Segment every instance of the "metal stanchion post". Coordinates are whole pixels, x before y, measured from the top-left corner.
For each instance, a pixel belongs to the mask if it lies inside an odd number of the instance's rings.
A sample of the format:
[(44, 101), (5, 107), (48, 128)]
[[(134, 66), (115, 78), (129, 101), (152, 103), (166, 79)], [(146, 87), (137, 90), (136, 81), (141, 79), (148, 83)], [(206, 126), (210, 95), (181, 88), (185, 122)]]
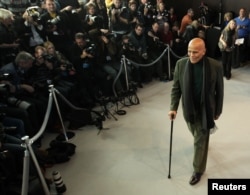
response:
[(28, 194), (29, 184), (29, 174), (30, 158), (30, 154), (35, 166), (41, 182), (44, 190), (44, 194), (47, 195), (51, 194), (50, 193), (44, 177), (41, 171), (38, 163), (32, 148), (32, 144), (41, 136), (44, 131), (47, 124), (48, 120), (52, 105), (52, 96), (50, 93), (49, 97), (48, 104), (44, 120), (42, 125), (40, 129), (36, 135), (30, 139), (29, 140), (29, 136), (26, 136), (22, 137), (23, 144), (22, 144), (25, 149), (24, 153), (23, 166), (22, 188), (22, 194), (20, 195), (26, 195)]
[[(51, 95), (52, 94), (54, 102), (55, 102), (56, 107), (59, 117), (62, 127), (64, 136), (65, 137), (65, 141), (68, 141), (69, 139), (68, 135), (66, 131), (66, 130), (61, 114), (59, 106), (55, 92), (60, 93), (56, 90), (58, 89), (55, 89), (53, 85), (51, 85), (49, 86), (50, 90)], [(74, 134), (72, 131), (70, 135), (72, 138), (74, 135)]]
[(55, 92), (56, 92), (60, 93), (55, 89), (53, 85), (50, 85), (49, 88), (49, 98), (47, 108), (44, 119), (42, 125), (40, 129), (36, 135), (30, 139), (29, 140), (29, 136), (26, 136), (22, 137), (23, 144), (22, 142), (23, 147), (25, 147), (23, 163), (23, 167), (22, 188), (22, 194), (20, 195), (26, 195), (28, 194), (29, 184), (29, 175), (30, 157), (31, 155), (31, 158), (34, 163), (36, 170), (38, 174), (44, 190), (44, 194), (46, 195), (50, 195), (50, 193), (44, 177), (42, 173), (39, 165), (33, 150), (32, 148), (32, 144), (43, 134), (47, 124), (51, 110), (53, 99), (55, 102), (56, 106), (62, 125), (66, 141), (68, 141), (68, 139), (65, 128), (60, 111)]

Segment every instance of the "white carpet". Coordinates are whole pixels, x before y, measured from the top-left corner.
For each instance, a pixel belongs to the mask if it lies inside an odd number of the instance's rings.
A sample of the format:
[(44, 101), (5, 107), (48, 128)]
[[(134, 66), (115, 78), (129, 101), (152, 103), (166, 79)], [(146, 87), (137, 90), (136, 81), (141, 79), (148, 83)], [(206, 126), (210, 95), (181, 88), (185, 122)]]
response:
[(174, 123), (171, 174), (172, 178), (168, 179), (169, 154), (170, 138), (170, 122), (168, 115), (170, 97), (170, 93), (172, 82), (164, 83), (157, 81), (145, 85), (143, 89), (138, 89), (138, 95), (140, 100), (140, 104), (125, 108), (127, 114), (123, 116), (116, 115), (118, 121), (111, 119), (107, 119), (104, 123), (104, 127), (110, 130), (104, 130), (97, 136), (98, 130), (93, 126), (86, 126), (76, 131), (76, 136), (69, 141), (77, 145), (76, 153), (69, 162), (62, 164), (58, 164), (48, 170), (48, 176), (54, 170), (60, 171), (63, 179), (67, 187), (66, 195), (203, 195), (207, 194), (207, 178), (250, 178), (250, 154), (249, 150), (250, 146), (249, 126), (250, 122), (250, 67), (246, 66), (232, 71), (232, 76), (231, 80), (225, 80), (225, 96), (223, 112), (220, 118), (216, 123), (219, 128), (215, 134), (211, 135), (210, 142), (207, 170), (198, 184), (194, 186), (190, 186), (188, 182), (193, 170), (192, 169), (193, 146), (192, 137), (187, 128), (183, 118), (181, 107), (179, 110), (177, 118)]

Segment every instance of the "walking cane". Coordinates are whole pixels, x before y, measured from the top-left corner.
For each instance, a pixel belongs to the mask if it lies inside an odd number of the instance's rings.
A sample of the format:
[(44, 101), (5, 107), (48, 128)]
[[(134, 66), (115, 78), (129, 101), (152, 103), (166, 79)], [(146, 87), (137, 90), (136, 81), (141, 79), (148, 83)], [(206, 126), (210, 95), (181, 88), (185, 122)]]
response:
[(173, 127), (173, 118), (172, 116), (171, 123), (171, 129), (170, 138), (170, 142), (169, 157), (169, 168), (168, 177), (170, 180), (171, 176), (171, 172), (170, 174), (171, 170), (171, 163), (172, 149), (172, 141)]

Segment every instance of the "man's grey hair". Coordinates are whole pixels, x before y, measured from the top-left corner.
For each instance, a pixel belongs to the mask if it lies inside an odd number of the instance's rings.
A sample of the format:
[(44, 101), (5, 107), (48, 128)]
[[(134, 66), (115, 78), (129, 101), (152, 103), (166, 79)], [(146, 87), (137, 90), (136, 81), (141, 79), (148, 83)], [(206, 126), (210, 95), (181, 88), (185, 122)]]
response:
[(0, 8), (0, 21), (3, 20), (5, 20), (9, 18), (13, 18), (14, 14), (10, 11), (6, 9), (2, 8)]
[(15, 59), (15, 63), (18, 64), (21, 62), (25, 61), (34, 60), (35, 59), (30, 53), (23, 51), (22, 51), (18, 53)]

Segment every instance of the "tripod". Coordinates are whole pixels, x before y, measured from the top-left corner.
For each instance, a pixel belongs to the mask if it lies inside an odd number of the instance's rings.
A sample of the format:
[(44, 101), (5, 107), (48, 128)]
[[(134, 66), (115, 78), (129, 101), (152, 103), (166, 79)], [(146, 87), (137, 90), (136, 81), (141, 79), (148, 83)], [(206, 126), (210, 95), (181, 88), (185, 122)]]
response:
[(111, 117), (115, 120), (117, 121), (118, 119), (113, 115), (115, 114), (112, 114), (110, 110), (107, 108), (107, 104), (109, 101), (110, 100), (101, 99), (100, 102), (101, 106), (103, 110), (103, 114), (108, 118), (110, 119)]
[(56, 93), (63, 97), (57, 89), (55, 89), (53, 85), (49, 85), (49, 98), (47, 108), (43, 122), (41, 127), (37, 134), (35, 135), (30, 139), (29, 140), (29, 136), (26, 136), (22, 137), (22, 146), (25, 147), (23, 163), (23, 167), (22, 186), (22, 191), (21, 195), (26, 195), (28, 194), (29, 182), (29, 173), (30, 157), (31, 157), (36, 169), (42, 185), (44, 192), (45, 195), (50, 195), (50, 193), (44, 177), (42, 173), (35, 155), (33, 150), (32, 145), (43, 133), (46, 127), (48, 121), (52, 106), (53, 100), (54, 100), (57, 110), (61, 123), (63, 129), (63, 133), (65, 137), (65, 140), (68, 141), (68, 138), (66, 130), (64, 125), (63, 122), (60, 110), (57, 100)]

